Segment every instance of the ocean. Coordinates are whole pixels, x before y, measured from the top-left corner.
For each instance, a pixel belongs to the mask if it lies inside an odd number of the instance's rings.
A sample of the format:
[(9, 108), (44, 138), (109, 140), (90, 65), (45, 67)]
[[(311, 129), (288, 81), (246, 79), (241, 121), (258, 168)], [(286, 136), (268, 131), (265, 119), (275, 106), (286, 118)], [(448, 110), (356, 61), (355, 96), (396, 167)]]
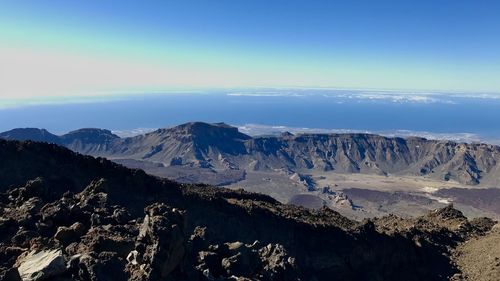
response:
[(443, 138), (461, 141), (479, 141), (500, 144), (500, 95), (484, 93), (479, 94), (359, 90), (317, 89), (224, 89), (158, 93), (152, 94), (117, 95), (109, 98), (85, 99), (33, 103), (26, 107), (21, 104), (5, 106), (0, 110), (0, 130), (4, 131), (19, 127), (31, 127), (44, 128), (56, 134), (61, 134), (78, 128), (91, 127), (110, 129), (123, 136), (136, 134), (158, 128), (168, 127), (191, 121), (222, 122), (240, 127), (242, 131), (253, 135), (278, 133), (283, 131), (302, 132), (367, 132), (400, 136), (416, 135), (431, 138)]

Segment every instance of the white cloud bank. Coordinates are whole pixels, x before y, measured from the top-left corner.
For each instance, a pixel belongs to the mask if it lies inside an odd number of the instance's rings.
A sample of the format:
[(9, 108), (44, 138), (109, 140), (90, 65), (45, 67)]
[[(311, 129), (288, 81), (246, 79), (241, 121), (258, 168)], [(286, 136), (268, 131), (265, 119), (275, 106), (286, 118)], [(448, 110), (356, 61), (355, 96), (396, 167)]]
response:
[(124, 138), (136, 136), (146, 134), (154, 131), (158, 129), (156, 128), (135, 128), (137, 129), (123, 130), (112, 130), (112, 133), (117, 135), (120, 137)]
[(354, 89), (304, 88), (295, 89), (279, 89), (272, 91), (266, 91), (250, 90), (235, 92), (230, 92), (226, 94), (227, 96), (238, 97), (282, 97), (286, 98), (305, 97), (319, 97), (335, 99), (340, 103), (351, 102), (388, 102), (406, 104), (452, 104), (456, 104), (461, 102), (465, 102), (469, 99), (492, 99), (496, 100), (500, 99), (500, 94), (494, 93), (465, 93), (431, 92), (421, 92), (417, 91), (413, 92), (393, 90), (387, 90), (369, 91), (361, 89)]
[(384, 131), (355, 130), (349, 129), (334, 129), (312, 128), (299, 127), (279, 126), (273, 126), (257, 124), (244, 124), (246, 125), (237, 126), (240, 132), (253, 136), (266, 135), (278, 135), (287, 132), (295, 134), (307, 134), (311, 133), (332, 134), (336, 133), (340, 134), (345, 133), (363, 133), (376, 134), (389, 137), (401, 137), (405, 138), (410, 137), (421, 137), (433, 140), (448, 140), (458, 142), (467, 142), (465, 143), (481, 142), (500, 145), (500, 139), (486, 139), (477, 134), (471, 133), (439, 133), (423, 131), (400, 130)]

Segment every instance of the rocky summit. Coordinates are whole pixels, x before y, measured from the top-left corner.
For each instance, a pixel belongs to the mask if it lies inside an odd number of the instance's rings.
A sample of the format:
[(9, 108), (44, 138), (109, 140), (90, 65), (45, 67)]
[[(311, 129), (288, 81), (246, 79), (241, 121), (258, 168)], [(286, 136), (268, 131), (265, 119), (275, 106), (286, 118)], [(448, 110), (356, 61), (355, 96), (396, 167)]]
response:
[[(479, 273), (467, 267), (469, 259), (482, 252), (468, 250), (467, 245), (485, 244), (469, 241), (486, 241), (493, 244), (492, 231), (495, 222), (487, 218), (468, 219), (459, 211), (450, 206), (432, 211), (424, 216), (412, 218), (389, 216), (360, 222), (351, 220), (326, 207), (316, 210), (282, 204), (265, 195), (201, 185), (182, 184), (148, 175), (140, 170), (129, 169), (105, 159), (81, 155), (54, 144), (0, 140), (0, 280), (7, 280), (451, 280), (462, 280)], [(237, 139), (242, 137), (233, 131)], [(227, 153), (238, 153), (232, 149)], [(499, 255), (486, 252), (485, 255)]]

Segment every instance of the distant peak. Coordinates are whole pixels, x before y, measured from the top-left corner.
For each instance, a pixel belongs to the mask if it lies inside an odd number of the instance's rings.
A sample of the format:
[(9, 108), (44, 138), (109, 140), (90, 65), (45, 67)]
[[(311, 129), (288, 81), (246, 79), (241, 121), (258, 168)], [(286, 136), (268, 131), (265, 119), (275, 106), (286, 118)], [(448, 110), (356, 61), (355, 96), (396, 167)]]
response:
[(67, 144), (77, 140), (81, 141), (85, 143), (104, 143), (121, 138), (110, 131), (110, 130), (94, 128), (82, 128), (68, 133), (62, 136), (62, 138)]
[(113, 136), (118, 137), (118, 136), (114, 134), (109, 130), (105, 129), (93, 128), (80, 128), (82, 129), (75, 130), (68, 133), (65, 135), (78, 134), (102, 134), (109, 135)]
[(189, 122), (171, 128), (165, 129), (160, 129), (150, 134), (164, 134), (182, 136), (186, 136), (193, 137), (197, 139), (201, 139), (205, 141), (209, 139), (213, 141), (217, 139), (219, 141), (230, 140), (228, 139), (237, 140), (246, 140), (251, 138), (251, 137), (240, 132), (239, 132), (238, 128), (232, 126), (225, 123), (217, 123), (195, 122)]
[(0, 138), (11, 140), (16, 140), (23, 141), (28, 140), (44, 142), (53, 143), (59, 143), (59, 137), (49, 132), (45, 129), (33, 128), (16, 128), (6, 132), (0, 133)]
[(194, 122), (190, 122), (179, 125), (172, 128), (191, 128), (195, 129), (212, 128), (225, 128), (238, 129), (223, 122), (213, 123), (211, 123), (196, 121)]
[(46, 129), (40, 128), (35, 128), (30, 127), (26, 128), (17, 128), (7, 131), (1, 134), (8, 133), (18, 133), (22, 132), (39, 133), (49, 133)]
[(171, 128), (167, 130), (180, 131), (184, 131), (190, 133), (199, 133), (211, 131), (229, 131), (238, 132), (238, 128), (232, 126), (222, 122), (218, 123), (195, 122), (188, 122), (190, 123), (185, 123)]

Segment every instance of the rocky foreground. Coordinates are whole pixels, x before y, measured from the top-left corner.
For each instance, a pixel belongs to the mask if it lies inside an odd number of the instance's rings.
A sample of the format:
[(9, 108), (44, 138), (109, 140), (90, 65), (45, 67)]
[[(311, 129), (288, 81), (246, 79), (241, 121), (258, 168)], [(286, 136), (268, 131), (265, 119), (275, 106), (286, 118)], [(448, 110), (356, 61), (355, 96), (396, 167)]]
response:
[(329, 209), (312, 210), (281, 204), (268, 196), (199, 185), (185, 185), (150, 176), (139, 170), (131, 170), (106, 160), (83, 156), (53, 144), (7, 141), (0, 140), (0, 280), (450, 280), (495, 280), (470, 275), (468, 257), (481, 258), (481, 251), (469, 251), (467, 246), (486, 237), (491, 245), (491, 230), (495, 222), (487, 218), (469, 220), (451, 206), (430, 213), (418, 218), (404, 219), (393, 216), (359, 222), (350, 220)]

